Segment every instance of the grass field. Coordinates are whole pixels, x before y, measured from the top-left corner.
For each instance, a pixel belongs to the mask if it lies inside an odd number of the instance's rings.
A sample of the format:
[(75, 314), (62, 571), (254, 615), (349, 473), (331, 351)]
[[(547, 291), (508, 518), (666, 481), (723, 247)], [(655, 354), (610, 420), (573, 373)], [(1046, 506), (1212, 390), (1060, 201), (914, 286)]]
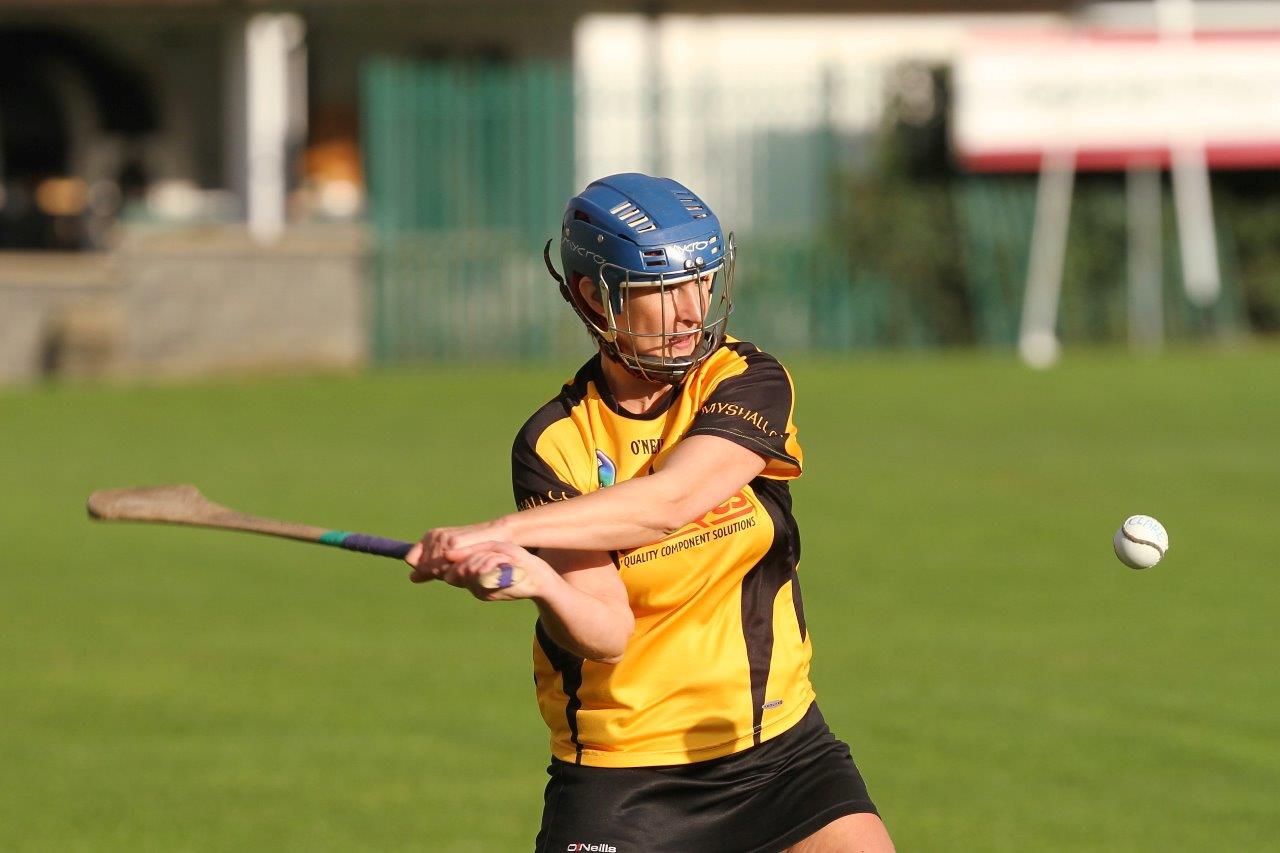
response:
[[(474, 521), (509, 508), (508, 450), (515, 428), (572, 370), (564, 368), (423, 369), (350, 378), (264, 379), (180, 387), (53, 387), (0, 393), (0, 849), (26, 850), (382, 850), (509, 851), (529, 849), (540, 811), (547, 749), (529, 678), (532, 609), (524, 604), (482, 605), (449, 587), (412, 587), (394, 562), (248, 536), (155, 527), (97, 526), (85, 520), (82, 501), (94, 487), (194, 481), (212, 498), (245, 510), (410, 539), (434, 524)], [(1059, 370), (1035, 375), (1006, 360), (972, 355), (793, 362), (808, 472), (793, 488), (805, 545), (801, 571), (816, 649), (815, 684), (831, 726), (850, 743), (902, 851), (1266, 850), (1280, 837), (1280, 657), (1276, 627), (1280, 613), (1280, 349), (1183, 353), (1144, 363), (1112, 353), (1073, 353)], [(1110, 536), (1125, 515), (1142, 511), (1159, 516), (1173, 537), (1166, 563), (1145, 573), (1127, 570), (1111, 555)]]

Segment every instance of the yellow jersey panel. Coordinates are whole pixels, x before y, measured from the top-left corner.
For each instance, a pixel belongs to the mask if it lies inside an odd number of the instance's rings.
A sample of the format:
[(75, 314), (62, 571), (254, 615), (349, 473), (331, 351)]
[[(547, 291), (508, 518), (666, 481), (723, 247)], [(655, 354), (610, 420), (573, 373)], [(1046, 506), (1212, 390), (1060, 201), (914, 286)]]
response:
[(660, 470), (667, 455), (687, 434), (715, 435), (753, 450), (766, 459), (765, 471), (725, 503), (656, 543), (614, 554), (636, 621), (636, 629), (619, 663), (611, 665), (583, 660), (558, 647), (538, 624), (535, 628), (534, 673), (540, 711), (550, 731), (552, 753), (562, 760), (597, 766), (649, 766), (688, 763), (734, 753), (780, 734), (801, 718), (814, 697), (808, 674), (811, 651), (796, 574), (800, 548), (787, 481), (801, 474), (803, 458), (793, 418), (794, 390), (789, 375), (775, 359), (750, 344), (730, 339), (660, 404), (642, 416), (628, 413), (612, 398), (596, 357), (525, 424), (513, 444), (513, 483), (517, 505), (523, 508), (573, 497)]

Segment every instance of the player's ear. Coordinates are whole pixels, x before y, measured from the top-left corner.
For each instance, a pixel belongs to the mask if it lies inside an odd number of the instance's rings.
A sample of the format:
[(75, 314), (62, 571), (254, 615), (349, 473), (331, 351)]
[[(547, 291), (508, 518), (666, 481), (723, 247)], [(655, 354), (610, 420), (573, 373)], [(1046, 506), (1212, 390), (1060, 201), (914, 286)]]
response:
[(604, 312), (604, 306), (600, 298), (599, 291), (594, 280), (584, 275), (579, 277), (577, 284), (580, 295), (584, 301), (602, 315)]

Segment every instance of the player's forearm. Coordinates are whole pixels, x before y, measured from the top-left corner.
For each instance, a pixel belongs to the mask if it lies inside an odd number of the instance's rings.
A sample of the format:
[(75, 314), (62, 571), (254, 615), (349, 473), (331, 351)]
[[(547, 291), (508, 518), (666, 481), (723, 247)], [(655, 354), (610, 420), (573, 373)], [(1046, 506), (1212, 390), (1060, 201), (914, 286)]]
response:
[(607, 551), (629, 549), (653, 543), (700, 515), (689, 499), (688, 490), (672, 479), (657, 474), (618, 484), (589, 494), (547, 504), (504, 517), (501, 524), (509, 540), (525, 547), (554, 548)]
[(557, 581), (545, 585), (535, 599), (544, 629), (555, 643), (570, 653), (586, 659), (609, 664), (618, 663), (634, 630), (634, 616), (628, 607), (613, 607), (557, 577)]

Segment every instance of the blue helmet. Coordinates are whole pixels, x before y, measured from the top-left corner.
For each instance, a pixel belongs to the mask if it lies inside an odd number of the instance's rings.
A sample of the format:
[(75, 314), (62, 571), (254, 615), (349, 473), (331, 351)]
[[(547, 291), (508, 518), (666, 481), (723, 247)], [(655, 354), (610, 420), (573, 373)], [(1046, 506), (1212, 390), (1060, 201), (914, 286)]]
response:
[[(563, 276), (552, 267), (549, 240), (543, 254), (550, 272), (560, 283), (562, 295), (575, 309), (603, 351), (641, 378), (676, 383), (716, 350), (724, 340), (731, 303), (734, 250), (732, 235), (726, 237), (715, 214), (696, 194), (672, 179), (625, 172), (599, 179), (568, 202), (559, 238)], [(667, 356), (670, 335), (665, 328), (653, 333), (629, 328), (627, 305), (630, 288), (669, 288), (705, 276), (711, 279), (710, 296), (703, 306), (701, 327), (686, 333), (700, 336), (689, 356)], [(584, 300), (577, 285), (582, 277), (595, 283), (605, 315)], [(658, 354), (640, 354), (634, 350), (638, 339), (658, 339)], [(631, 345), (621, 347), (617, 334), (627, 335)]]

